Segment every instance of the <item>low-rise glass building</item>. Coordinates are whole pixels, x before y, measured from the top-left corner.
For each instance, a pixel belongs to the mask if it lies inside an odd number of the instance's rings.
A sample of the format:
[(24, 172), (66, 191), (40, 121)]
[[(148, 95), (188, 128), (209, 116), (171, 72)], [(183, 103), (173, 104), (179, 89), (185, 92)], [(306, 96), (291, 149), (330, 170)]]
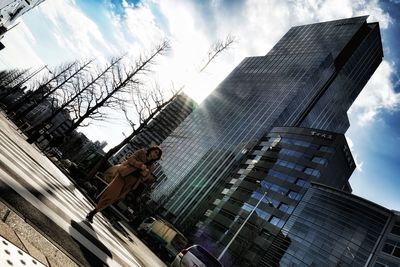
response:
[(376, 267), (391, 266), (400, 266), (400, 227), (398, 212), (392, 211), (359, 197), (321, 184), (313, 183), (302, 198), (294, 211), (282, 228), (282, 234), (288, 241), (281, 254), (281, 258), (276, 258), (271, 266), (309, 266), (372, 266)]

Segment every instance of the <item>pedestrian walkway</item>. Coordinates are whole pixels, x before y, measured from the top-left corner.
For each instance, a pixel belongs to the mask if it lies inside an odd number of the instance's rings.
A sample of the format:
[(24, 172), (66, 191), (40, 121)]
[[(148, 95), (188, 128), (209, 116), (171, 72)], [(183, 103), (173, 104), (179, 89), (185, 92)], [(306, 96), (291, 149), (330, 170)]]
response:
[(42, 235), (51, 241), (62, 253), (66, 255), (79, 265), (91, 266), (165, 266), (155, 255), (132, 234), (118, 232), (102, 215), (96, 216), (93, 224), (86, 223), (83, 219), (88, 211), (92, 209), (93, 205), (49, 159), (43, 155), (33, 146), (27, 143), (10, 122), (0, 115), (0, 197)]
[(63, 266), (74, 267), (79, 265), (74, 260), (67, 256), (27, 223), (17, 214), (11, 210), (2, 202), (0, 202), (0, 266)]
[(0, 236), (0, 266), (32, 266), (45, 267), (45, 265), (40, 262), (39, 261), (23, 251), (22, 252), (20, 248), (11, 243), (6, 239)]

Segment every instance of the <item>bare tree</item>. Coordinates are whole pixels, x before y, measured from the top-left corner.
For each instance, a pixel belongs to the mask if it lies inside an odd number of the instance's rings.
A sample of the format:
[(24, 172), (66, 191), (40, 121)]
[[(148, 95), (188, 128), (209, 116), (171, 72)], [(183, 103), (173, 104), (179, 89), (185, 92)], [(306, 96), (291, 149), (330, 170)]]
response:
[(136, 90), (139, 83), (140, 85), (140, 75), (145, 74), (150, 71), (150, 66), (155, 63), (155, 60), (158, 55), (162, 55), (165, 51), (169, 49), (169, 42), (164, 41), (156, 46), (149, 55), (141, 55), (137, 60), (134, 67), (128, 69), (122, 64), (117, 64), (112, 68), (111, 77), (106, 78), (102, 77), (102, 89), (99, 94), (93, 94), (87, 95), (87, 99), (86, 99), (88, 107), (82, 115), (79, 110), (84, 106), (82, 105), (77, 106), (78, 110), (74, 110), (76, 114), (79, 114), (78, 118), (71, 127), (67, 130), (65, 134), (68, 135), (74, 130), (80, 126), (82, 126), (83, 121), (89, 118), (94, 119), (104, 118), (104, 114), (102, 114), (100, 108), (108, 106), (116, 105), (120, 100), (118, 93), (125, 92), (130, 89)]
[(17, 113), (13, 118), (13, 119), (17, 120), (23, 117), (30, 112), (38, 105), (42, 103), (58, 90), (81, 72), (87, 68), (93, 61), (94, 60), (90, 60), (79, 64), (78, 62), (76, 65), (76, 69), (71, 72), (73, 73), (65, 72), (63, 74), (63, 79), (58, 85), (51, 89), (40, 97), (37, 101), (30, 105), (22, 111)]
[(14, 70), (9, 70), (1, 71), (0, 74), (0, 90), (2, 91), (0, 96), (3, 99), (7, 97), (15, 91), (14, 89), (19, 89), (26, 80), (26, 77), (29, 77), (29, 70), (25, 69), (26, 70), (22, 70), (12, 69)]
[(21, 73), (23, 75), (18, 75), (18, 77), (12, 79), (12, 84), (10, 83), (11, 88), (6, 88), (8, 89), (5, 94), (1, 95), (3, 99), (15, 93), (19, 90), (22, 92), (28, 87), (23, 84), (25, 84), (44, 69), (48, 67), (45, 65), (31, 72), (28, 70), (22, 70)]
[(6, 110), (9, 114), (13, 113), (34, 99), (38, 98), (44, 94), (49, 91), (50, 86), (54, 83), (58, 84), (58, 81), (63, 78), (61, 77), (64, 75), (77, 64), (77, 62), (73, 62), (71, 63), (65, 64), (61, 66), (56, 70), (50, 73), (50, 76), (45, 78), (44, 81), (40, 82), (39, 81), (39, 85), (36, 90), (31, 90), (26, 93), (25, 94), (21, 99), (17, 101), (11, 106)]
[(80, 101), (83, 94), (89, 91), (89, 96), (92, 92), (93, 87), (97, 85), (98, 81), (103, 77), (107, 75), (112, 69), (117, 64), (124, 58), (122, 56), (117, 58), (112, 58), (102, 71), (96, 74), (90, 73), (89, 76), (89, 81), (85, 83), (84, 79), (79, 76), (75, 77), (78, 78), (71, 84), (74, 90), (74, 94), (69, 97), (67, 97), (68, 99), (64, 101), (62, 105), (56, 109), (53, 113), (44, 120), (38, 124), (27, 131), (28, 136), (30, 137), (26, 140), (30, 143), (35, 142), (40, 136), (39, 130), (43, 128), (47, 124), (51, 122), (58, 114), (67, 109), (67, 110), (74, 111), (73, 106), (74, 101), (78, 107), (81, 105), (82, 101)]
[(218, 40), (213, 44), (212, 45), (209, 50), (206, 59), (203, 61), (205, 61), (204, 65), (200, 68), (199, 72), (203, 72), (209, 65), (212, 61), (213, 61), (221, 54), (228, 49), (236, 42), (236, 38), (232, 35), (228, 35), (222, 40)]
[(28, 74), (29, 70), (25, 69), (25, 70), (12, 69), (10, 70), (4, 70), (0, 72), (0, 88), (4, 88), (11, 87), (19, 82), (19, 80), (21, 80)]

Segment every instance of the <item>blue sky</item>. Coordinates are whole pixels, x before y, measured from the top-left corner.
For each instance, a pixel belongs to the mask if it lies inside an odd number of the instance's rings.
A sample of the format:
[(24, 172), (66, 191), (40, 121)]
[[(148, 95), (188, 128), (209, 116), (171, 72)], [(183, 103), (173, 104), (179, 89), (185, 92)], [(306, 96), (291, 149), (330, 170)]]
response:
[[(400, 187), (400, 119), (400, 87), (399, 83), (400, 37), (400, 2), (396, 0), (366, 0), (362, 1), (340, 0), (251, 0), (247, 1), (215, 0), (211, 1), (166, 0), (48, 0), (25, 15), (18, 26), (7, 34), (3, 41), (7, 48), (0, 52), (0, 68), (21, 67), (39, 67), (45, 64), (52, 66), (79, 58), (95, 58), (100, 65), (110, 57), (128, 52), (132, 57), (139, 54), (164, 38), (171, 40), (172, 50), (157, 62), (152, 79), (156, 79), (164, 88), (185, 86), (186, 92), (200, 102), (244, 57), (265, 55), (290, 27), (298, 25), (362, 15), (370, 15), (368, 22), (380, 22), (385, 59), (349, 111), (351, 126), (346, 135), (358, 167), (350, 179), (354, 193), (389, 208), (400, 210), (400, 195), (397, 191)], [(123, 138), (122, 132), (130, 132), (120, 113), (113, 113), (108, 121), (94, 124), (81, 130), (94, 140), (107, 141), (110, 147), (120, 142)], [(235, 45), (218, 59), (206, 72), (199, 75), (197, 71), (210, 45), (229, 34), (237, 38)]]

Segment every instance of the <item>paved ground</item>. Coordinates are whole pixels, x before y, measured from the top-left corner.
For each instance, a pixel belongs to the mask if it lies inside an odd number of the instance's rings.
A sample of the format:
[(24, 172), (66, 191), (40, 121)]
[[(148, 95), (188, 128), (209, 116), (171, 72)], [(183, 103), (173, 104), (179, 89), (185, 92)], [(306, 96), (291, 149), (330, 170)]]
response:
[(0, 114), (0, 202), (0, 216), (2, 220), (0, 224), (0, 234), (13, 244), (29, 254), (29, 250), (37, 252), (37, 260), (47, 266), (154, 266), (166, 266), (124, 225), (124, 231), (117, 230), (102, 216), (96, 216), (93, 225), (83, 221), (85, 214), (94, 207), (65, 175), (46, 157), (39, 152), (37, 148), (27, 143), (22, 135), (17, 132), (15, 126), (8, 121), (3, 114)]

